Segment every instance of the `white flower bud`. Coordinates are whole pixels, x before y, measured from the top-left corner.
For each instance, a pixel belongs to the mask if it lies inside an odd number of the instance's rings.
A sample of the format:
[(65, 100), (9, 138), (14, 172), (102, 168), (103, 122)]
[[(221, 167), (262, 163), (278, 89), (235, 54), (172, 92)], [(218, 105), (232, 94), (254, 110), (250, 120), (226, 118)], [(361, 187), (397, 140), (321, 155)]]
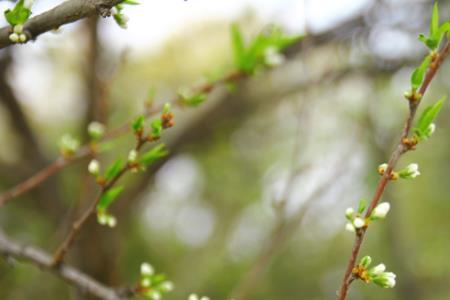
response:
[(118, 14), (118, 9), (116, 7), (112, 7), (110, 11), (112, 15), (114, 15)]
[(434, 123), (431, 123), (428, 127), (426, 131), (426, 135), (429, 137), (435, 132), (436, 126)]
[(345, 214), (346, 218), (350, 220), (353, 218), (353, 215), (355, 211), (354, 210), (352, 207), (350, 207), (346, 209)]
[(98, 175), (100, 170), (100, 166), (99, 162), (96, 159), (92, 159), (88, 166), (88, 170), (91, 174), (96, 176)]
[(19, 40), (22, 44), (23, 43), (27, 41), (27, 38), (25, 34), (23, 33), (19, 35)]
[(162, 299), (161, 298), (161, 293), (157, 291), (152, 291), (150, 295), (149, 295), (151, 299), (156, 300)]
[(17, 33), (13, 33), (9, 35), (9, 40), (14, 43), (17, 43), (19, 40), (19, 35)]
[(275, 67), (280, 65), (284, 63), (285, 61), (285, 57), (277, 51), (277, 49), (273, 47), (270, 47), (266, 49), (264, 55), (265, 64), (271, 67)]
[(374, 283), (384, 288), (393, 288), (396, 284), (396, 276), (394, 273), (390, 272), (384, 272), (379, 275), (374, 277), (373, 280)]
[(28, 9), (30, 10), (33, 4), (33, 0), (24, 0), (24, 2), (23, 6)]
[(199, 297), (195, 294), (191, 294), (188, 298), (188, 300), (199, 300)]
[(370, 273), (374, 275), (379, 275), (383, 273), (386, 269), (385, 265), (384, 264), (380, 264), (376, 266), (370, 270)]
[(106, 225), (108, 221), (108, 216), (106, 214), (102, 213), (97, 215), (97, 220), (100, 225)]
[(142, 263), (140, 267), (140, 269), (141, 275), (146, 276), (150, 276), (154, 274), (154, 270), (153, 266), (148, 263)]
[(379, 204), (375, 207), (375, 208), (372, 213), (372, 218), (375, 219), (384, 219), (389, 211), (390, 209), (390, 205), (388, 202), (384, 202)]
[(365, 222), (362, 218), (358, 217), (354, 219), (353, 222), (354, 227), (358, 229), (362, 228), (365, 224)]
[(355, 228), (353, 224), (349, 223), (348, 222), (345, 226), (345, 230), (351, 232), (355, 232)]
[(67, 155), (68, 154), (74, 154), (78, 149), (80, 145), (79, 141), (68, 134), (64, 134), (61, 138), (60, 143), (60, 148), (62, 153)]
[(14, 33), (21, 34), (23, 31), (23, 25), (21, 24), (17, 24), (19, 25), (15, 25), (13, 29)]
[(88, 126), (88, 133), (91, 138), (97, 139), (101, 138), (104, 134), (106, 130), (105, 125), (99, 122), (91, 122)]
[(173, 290), (174, 288), (174, 287), (173, 283), (169, 281), (166, 281), (161, 284), (162, 291), (163, 290), (165, 292), (169, 292)]
[(210, 298), (205, 296), (204, 296), (199, 300), (210, 300)]
[(107, 224), (110, 228), (114, 228), (117, 224), (117, 219), (113, 216), (108, 216), (107, 220)]
[(384, 164), (380, 164), (378, 167), (378, 173), (382, 175), (383, 174), (386, 172), (388, 165), (387, 163), (382, 163)]
[(404, 179), (412, 179), (420, 175), (420, 173), (418, 169), (419, 168), (418, 164), (414, 163), (410, 164), (406, 167), (406, 168), (399, 172), (399, 176)]
[(141, 286), (144, 287), (150, 287), (151, 284), (151, 280), (148, 278), (143, 278), (141, 281)]
[(138, 156), (138, 152), (134, 149), (130, 151), (128, 157), (128, 162), (131, 163), (135, 163), (137, 160)]

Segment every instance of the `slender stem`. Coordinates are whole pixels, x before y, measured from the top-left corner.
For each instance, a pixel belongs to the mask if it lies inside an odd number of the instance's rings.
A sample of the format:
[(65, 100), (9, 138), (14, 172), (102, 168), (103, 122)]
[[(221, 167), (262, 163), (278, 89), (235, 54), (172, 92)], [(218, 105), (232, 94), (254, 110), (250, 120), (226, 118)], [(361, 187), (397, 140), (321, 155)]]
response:
[[(127, 163), (108, 183), (104, 185), (94, 200), (86, 210), (82, 214), (72, 225), (71, 229), (69, 233), (63, 241), (58, 247), (54, 254), (52, 264), (54, 266), (58, 266), (63, 260), (65, 256), (75, 241), (81, 230), (90, 218), (92, 216), (95, 214), (97, 205), (104, 194), (109, 191), (126, 172), (132, 169), (131, 165)], [(139, 137), (135, 149), (138, 152), (142, 147), (148, 141)]]
[[(0, 207), (4, 205), (11, 200), (29, 191), (42, 183), (54, 174), (67, 166), (83, 158), (87, 157), (93, 153), (93, 149), (89, 145), (85, 145), (78, 150), (76, 154), (69, 158), (59, 157), (54, 161), (27, 179), (1, 194), (0, 195)], [(234, 83), (246, 77), (246, 75), (240, 72), (233, 72), (222, 78), (212, 83), (205, 84), (195, 90), (198, 92), (209, 94), (218, 84), (233, 82)], [(101, 141), (104, 142), (118, 137), (128, 132), (131, 126), (131, 122), (126, 123), (109, 131)], [(163, 105), (159, 105), (146, 112), (145, 117), (148, 118), (163, 110)], [(181, 107), (184, 105), (178, 96), (177, 97), (168, 102)]]
[[(396, 148), (390, 158), (387, 169), (381, 178), (377, 186), (373, 197), (368, 208), (365, 216), (369, 218), (372, 212), (379, 202), (387, 185), (390, 180), (390, 174), (403, 154), (410, 150), (408, 146), (404, 144), (404, 139), (409, 136), (417, 110), (421, 102), (419, 101), (410, 100), (409, 114), (405, 123), (403, 131), (399, 142)], [(355, 266), (358, 255), (368, 227), (364, 227), (357, 232), (351, 254), (342, 282), (338, 296), (338, 300), (345, 300), (348, 292), (349, 287), (352, 281), (352, 271)], [(447, 56), (450, 50), (450, 41), (446, 41), (445, 45), (444, 45), (428, 68), (427, 72), (421, 86), (417, 92), (423, 96), (425, 94), (433, 78)]]

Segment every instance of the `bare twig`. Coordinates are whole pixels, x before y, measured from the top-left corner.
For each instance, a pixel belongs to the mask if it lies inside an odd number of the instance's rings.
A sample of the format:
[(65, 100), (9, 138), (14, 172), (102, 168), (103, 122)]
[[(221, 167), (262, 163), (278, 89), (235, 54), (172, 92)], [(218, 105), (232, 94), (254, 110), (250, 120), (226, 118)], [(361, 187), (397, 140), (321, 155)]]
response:
[(52, 257), (42, 250), (35, 247), (21, 245), (12, 240), (1, 231), (0, 232), (0, 253), (6, 257), (10, 257), (30, 263), (42, 270), (47, 271), (61, 278), (71, 285), (79, 289), (80, 290), (93, 295), (103, 300), (118, 300), (125, 299), (125, 297), (113, 288), (106, 286), (92, 278), (88, 275), (68, 265), (64, 264), (59, 265), (58, 268), (54, 268), (52, 264)]
[[(402, 155), (410, 150), (410, 147), (403, 142), (407, 139), (410, 133), (416, 113), (421, 101), (415, 100), (410, 100), (409, 105), (409, 114), (405, 123), (403, 131), (399, 142), (388, 163), (388, 167), (378, 183), (373, 197), (367, 210), (365, 217), (368, 218), (379, 202), (387, 185), (390, 180), (390, 175)], [(367, 231), (368, 227), (364, 227), (357, 232), (351, 254), (338, 295), (338, 300), (345, 300), (348, 292), (349, 287), (352, 281), (352, 272), (356, 262), (365, 234)], [(443, 46), (430, 65), (428, 69), (422, 84), (418, 91), (419, 94), (423, 96), (426, 92), (437, 71), (440, 67), (450, 51), (450, 41), (446, 41), (445, 45)]]
[[(28, 37), (27, 40), (34, 40), (41, 34), (58, 28), (63, 25), (74, 22), (79, 20), (96, 14), (104, 16), (109, 15), (109, 9), (119, 3), (123, 2), (123, 0), (68, 0), (48, 11), (29, 19), (24, 25), (24, 31)], [(13, 44), (8, 37), (12, 31), (12, 29), (9, 25), (0, 29), (0, 49), (9, 46)]]

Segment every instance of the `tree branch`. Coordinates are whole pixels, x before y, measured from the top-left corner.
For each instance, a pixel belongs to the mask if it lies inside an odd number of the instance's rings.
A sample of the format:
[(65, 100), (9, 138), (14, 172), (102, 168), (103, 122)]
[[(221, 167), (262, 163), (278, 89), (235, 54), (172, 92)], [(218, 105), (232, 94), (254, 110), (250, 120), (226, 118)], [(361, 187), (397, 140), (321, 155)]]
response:
[[(380, 200), (386, 187), (390, 180), (390, 176), (398, 161), (402, 155), (410, 150), (410, 148), (403, 141), (408, 138), (410, 133), (416, 113), (421, 101), (417, 100), (410, 100), (409, 105), (410, 110), (399, 142), (388, 163), (388, 167), (381, 178), (376, 188), (375, 193), (369, 206), (366, 213), (365, 218), (369, 218)], [(338, 296), (338, 300), (345, 300), (348, 292), (349, 287), (352, 281), (352, 272), (356, 262), (365, 234), (367, 231), (368, 227), (364, 227), (357, 232), (351, 254), (344, 276)], [(423, 96), (426, 92), (433, 78), (447, 56), (450, 50), (450, 41), (446, 41), (445, 45), (441, 49), (434, 60), (430, 65), (418, 93)]]
[[(123, 1), (124, 0), (68, 0), (48, 11), (29, 19), (24, 25), (24, 31), (27, 36), (27, 40), (35, 40), (40, 35), (44, 33), (58, 28), (63, 25), (74, 22), (87, 17), (97, 14), (108, 17), (110, 8)], [(12, 31), (11, 26), (7, 26), (0, 29), (0, 49), (14, 44), (9, 40), (9, 36)]]
[(105, 300), (118, 300), (125, 299), (123, 296), (119, 295), (119, 292), (112, 288), (106, 286), (78, 270), (68, 265), (62, 264), (57, 268), (52, 267), (52, 257), (42, 250), (34, 247), (21, 245), (13, 241), (0, 230), (0, 254), (6, 257), (12, 257), (32, 264), (44, 271), (50, 272), (56, 276), (61, 278), (71, 285), (87, 293), (94, 295), (100, 299)]

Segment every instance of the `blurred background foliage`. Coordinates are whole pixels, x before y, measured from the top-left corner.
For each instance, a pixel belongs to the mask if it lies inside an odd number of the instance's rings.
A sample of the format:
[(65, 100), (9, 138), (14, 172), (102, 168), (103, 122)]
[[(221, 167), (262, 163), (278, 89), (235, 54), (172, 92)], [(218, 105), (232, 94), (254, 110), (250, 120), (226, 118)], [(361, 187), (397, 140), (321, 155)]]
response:
[[(145, 173), (125, 177), (126, 191), (112, 209), (118, 219), (118, 226), (113, 230), (91, 223), (82, 233), (68, 260), (101, 281), (110, 285), (132, 284), (138, 278), (140, 262), (148, 261), (172, 280), (176, 288), (165, 299), (186, 299), (191, 292), (207, 295), (212, 299), (334, 299), (349, 255), (353, 236), (344, 231), (344, 209), (362, 198), (370, 199), (377, 181), (376, 166), (386, 161), (398, 139), (408, 106), (402, 95), (409, 86), (409, 76), (427, 50), (417, 39), (418, 33), (427, 32), (432, 1), (364, 1), (364, 7), (351, 15), (344, 14), (348, 4), (337, 4), (335, 15), (345, 15), (321, 30), (308, 27), (308, 11), (298, 11), (299, 18), (305, 18), (305, 28), (294, 33), (307, 34), (306, 38), (286, 51), (286, 63), (276, 69), (260, 73), (238, 85), (236, 92), (230, 94), (225, 87), (218, 88), (201, 107), (174, 110), (176, 126), (163, 136), (172, 154)], [(62, 133), (69, 132), (85, 140), (85, 127), (92, 120), (101, 120), (112, 129), (142, 112), (150, 89), (155, 88), (157, 103), (171, 99), (181, 88), (199, 84), (232, 69), (229, 29), (232, 21), (238, 22), (248, 38), (261, 31), (270, 20), (247, 9), (236, 19), (203, 19), (192, 21), (168, 36), (161, 46), (150, 51), (124, 47), (111, 47), (102, 34), (105, 27), (116, 25), (94, 19), (63, 29), (58, 35), (47, 34), (31, 45), (0, 51), (0, 187), (2, 192), (31, 175), (58, 155), (57, 142)], [(398, 288), (385, 290), (358, 282), (353, 285), (349, 299), (447, 300), (450, 296), (449, 181), (450, 175), (450, 112), (447, 104), (439, 118), (435, 136), (400, 161), (400, 167), (414, 161), (420, 163), (422, 175), (413, 182), (399, 181), (390, 185), (384, 198), (394, 206), (387, 220), (372, 227), (362, 251), (398, 274)], [(52, 251), (63, 237), (71, 221), (94, 195), (96, 188), (87, 171), (86, 159), (65, 169), (36, 189), (0, 209), (0, 228), (16, 239)], [(60, 280), (31, 266), (1, 259), (0, 264), (0, 299), (91, 299), (67, 286)], [(440, 71), (424, 101), (429, 104), (450, 90), (448, 62)], [(100, 159), (104, 164), (127, 153), (132, 144), (132, 136), (115, 139)], [(440, 0), (441, 19), (449, 20), (450, 4)], [(156, 23), (142, 29), (141, 38), (145, 39)], [(251, 4), (256, 7), (265, 5), (264, 1)]]

